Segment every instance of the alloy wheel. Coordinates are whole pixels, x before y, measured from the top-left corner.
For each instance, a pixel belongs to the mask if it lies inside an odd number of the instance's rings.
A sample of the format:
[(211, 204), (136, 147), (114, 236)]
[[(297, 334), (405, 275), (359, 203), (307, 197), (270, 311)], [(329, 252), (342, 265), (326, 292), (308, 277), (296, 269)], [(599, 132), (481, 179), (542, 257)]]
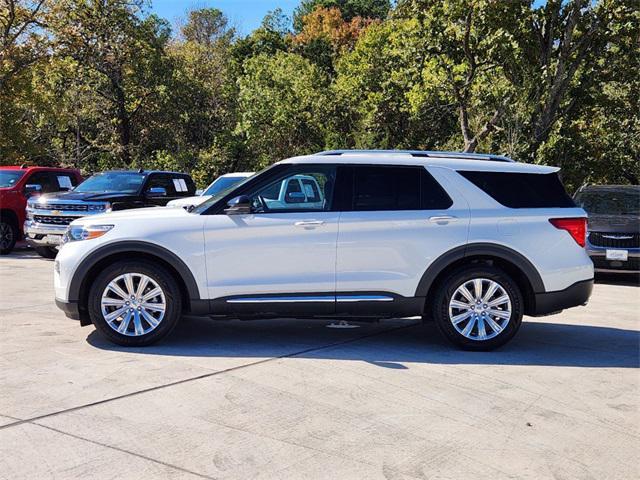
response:
[(2, 222), (0, 225), (0, 249), (4, 250), (10, 247), (14, 239), (14, 235), (13, 230), (8, 223)]
[(492, 280), (484, 278), (475, 278), (466, 281), (456, 289), (449, 303), (449, 320), (458, 333), (468, 339), (478, 341), (486, 341), (499, 335), (507, 326), (511, 318), (512, 312), (511, 300), (503, 286)]
[(110, 282), (104, 290), (101, 299), (101, 312), (107, 324), (118, 333), (128, 336), (141, 336), (149, 333), (158, 327), (164, 317), (166, 309), (166, 299), (163, 291), (156, 281), (144, 274), (138, 273), (127, 273), (117, 277)]

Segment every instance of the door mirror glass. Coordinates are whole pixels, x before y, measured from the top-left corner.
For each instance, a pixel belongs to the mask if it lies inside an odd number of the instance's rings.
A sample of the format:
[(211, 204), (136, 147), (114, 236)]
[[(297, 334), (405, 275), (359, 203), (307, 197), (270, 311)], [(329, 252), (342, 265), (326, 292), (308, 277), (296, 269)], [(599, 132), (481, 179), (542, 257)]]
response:
[(251, 213), (251, 201), (249, 197), (245, 195), (241, 195), (233, 198), (227, 204), (228, 208), (224, 210), (227, 215), (232, 215), (247, 214)]
[(301, 192), (292, 192), (287, 195), (287, 202), (290, 203), (301, 203), (305, 202), (306, 198), (305, 194)]
[(165, 188), (161, 187), (152, 187), (147, 190), (146, 196), (150, 198), (154, 198), (165, 197), (167, 196), (167, 192)]
[(27, 197), (35, 196), (41, 194), (42, 192), (42, 186), (37, 184), (27, 184), (24, 189), (24, 195)]

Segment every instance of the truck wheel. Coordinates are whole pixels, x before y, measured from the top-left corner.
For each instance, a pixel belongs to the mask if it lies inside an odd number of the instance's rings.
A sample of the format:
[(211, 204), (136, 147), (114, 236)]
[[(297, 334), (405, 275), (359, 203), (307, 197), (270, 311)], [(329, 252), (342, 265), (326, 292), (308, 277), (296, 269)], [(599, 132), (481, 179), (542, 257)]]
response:
[(19, 233), (16, 225), (12, 222), (8, 220), (2, 219), (0, 222), (0, 254), (3, 255), (9, 254), (13, 249), (17, 240)]
[(523, 313), (523, 302), (522, 295), (516, 283), (505, 272), (492, 266), (472, 265), (457, 270), (448, 275), (437, 289), (432, 307), (432, 315), (440, 332), (451, 342), (464, 349), (478, 351), (486, 351), (494, 349), (507, 343), (516, 333), (521, 325)]
[(56, 255), (57, 255), (58, 251), (56, 248), (52, 247), (34, 247), (35, 251), (42, 257), (50, 259), (55, 259)]
[(88, 308), (90, 317), (97, 330), (111, 341), (119, 345), (135, 347), (150, 345), (162, 339), (172, 331), (181, 316), (181, 294), (177, 283), (173, 276), (162, 267), (146, 261), (124, 260), (115, 263), (101, 272), (93, 283), (89, 291)]

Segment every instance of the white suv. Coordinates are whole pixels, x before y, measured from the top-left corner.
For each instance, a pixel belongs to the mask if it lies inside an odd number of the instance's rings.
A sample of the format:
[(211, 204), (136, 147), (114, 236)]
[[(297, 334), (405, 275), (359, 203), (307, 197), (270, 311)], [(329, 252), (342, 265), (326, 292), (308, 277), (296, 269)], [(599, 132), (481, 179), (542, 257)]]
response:
[[(184, 313), (244, 319), (274, 317), (367, 320), (421, 316), (435, 321), (445, 338), (466, 349), (485, 350), (500, 346), (515, 336), (524, 315), (544, 315), (587, 303), (593, 284), (593, 265), (585, 250), (586, 214), (567, 196), (554, 167), (516, 163), (501, 156), (416, 151), (334, 151), (283, 160), (188, 212), (183, 209), (143, 209), (109, 213), (80, 219), (71, 223), (55, 263), (56, 304), (83, 325), (92, 324), (113, 342), (128, 346), (148, 345), (166, 337)], [(291, 179), (309, 179), (308, 188), (299, 183), (280, 200), (284, 185), (293, 185)]]

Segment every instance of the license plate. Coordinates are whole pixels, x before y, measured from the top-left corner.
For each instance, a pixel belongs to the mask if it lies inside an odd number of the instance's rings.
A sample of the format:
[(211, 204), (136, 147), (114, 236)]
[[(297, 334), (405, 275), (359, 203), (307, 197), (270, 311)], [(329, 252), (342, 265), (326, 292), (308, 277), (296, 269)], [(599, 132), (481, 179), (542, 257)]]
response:
[(612, 260), (627, 261), (628, 257), (628, 251), (626, 250), (617, 250), (607, 249), (606, 252), (606, 259), (608, 260)]
[(59, 245), (61, 241), (61, 237), (57, 235), (46, 235), (45, 237), (45, 241), (50, 244), (55, 245)]

